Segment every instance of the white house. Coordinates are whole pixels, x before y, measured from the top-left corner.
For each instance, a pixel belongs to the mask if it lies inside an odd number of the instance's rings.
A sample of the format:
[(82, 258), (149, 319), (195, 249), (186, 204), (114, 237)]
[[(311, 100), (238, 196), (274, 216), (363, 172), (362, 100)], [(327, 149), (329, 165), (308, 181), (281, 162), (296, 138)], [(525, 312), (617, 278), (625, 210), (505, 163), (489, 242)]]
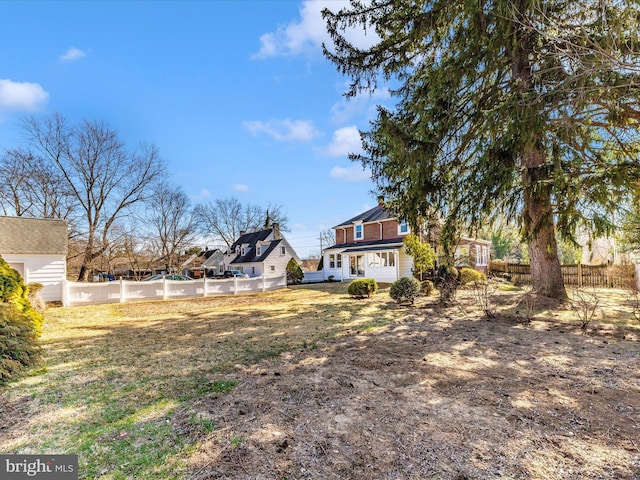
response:
[(18, 271), (26, 283), (39, 283), (43, 285), (40, 295), (44, 301), (62, 301), (63, 282), (66, 278), (66, 257), (68, 249), (68, 228), (66, 220), (58, 220), (0, 216), (0, 256), (13, 268)]
[(238, 270), (252, 277), (257, 277), (263, 275), (281, 275), (286, 273), (286, 266), (292, 257), (300, 264), (301, 260), (288, 242), (281, 234), (279, 224), (275, 223), (270, 228), (250, 233), (242, 233), (223, 257), (223, 270)]
[[(373, 278), (379, 282), (393, 282), (400, 278), (412, 276), (413, 258), (405, 252), (403, 241), (405, 236), (411, 233), (407, 223), (396, 218), (390, 211), (385, 208), (382, 199), (379, 199), (379, 205), (334, 227), (336, 244), (323, 251), (323, 280), (349, 280), (359, 277)], [(465, 264), (486, 273), (488, 264), (490, 241), (460, 238), (456, 257), (465, 258)]]

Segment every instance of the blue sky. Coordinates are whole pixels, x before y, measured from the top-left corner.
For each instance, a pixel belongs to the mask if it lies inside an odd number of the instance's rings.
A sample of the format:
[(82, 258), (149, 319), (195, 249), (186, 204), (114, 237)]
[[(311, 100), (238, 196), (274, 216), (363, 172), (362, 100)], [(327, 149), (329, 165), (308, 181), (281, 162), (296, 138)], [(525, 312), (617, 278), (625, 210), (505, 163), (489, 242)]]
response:
[[(23, 116), (60, 112), (70, 120), (105, 120), (132, 147), (141, 142), (154, 143), (169, 166), (171, 183), (181, 185), (195, 203), (236, 196), (242, 203), (282, 205), (288, 214), (290, 231), (285, 235), (301, 257), (319, 251), (319, 233), (375, 205), (372, 183), (361, 165), (351, 162), (346, 155), (360, 149), (358, 129), (366, 130), (378, 104), (390, 103), (386, 90), (346, 101), (342, 95), (348, 82), (322, 54), (321, 43), (328, 40), (320, 14), (322, 8), (340, 9), (344, 0), (283, 1), (70, 1), (1, 1), (0, 58), (0, 150), (18, 147), (23, 140), (16, 124)], [(368, 45), (374, 40), (360, 32), (352, 32), (352, 40)]]

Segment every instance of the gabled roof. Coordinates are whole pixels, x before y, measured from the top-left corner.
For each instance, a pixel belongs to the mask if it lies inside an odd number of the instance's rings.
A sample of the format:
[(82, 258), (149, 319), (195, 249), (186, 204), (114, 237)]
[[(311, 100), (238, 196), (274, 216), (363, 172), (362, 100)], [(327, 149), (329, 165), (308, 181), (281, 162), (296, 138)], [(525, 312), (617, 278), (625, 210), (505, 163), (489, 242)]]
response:
[(261, 262), (266, 259), (273, 250), (276, 249), (279, 244), (283, 241), (281, 240), (272, 240), (268, 245), (264, 245), (259, 256), (257, 255), (257, 251), (256, 244), (254, 244), (249, 248), (245, 251), (245, 255), (239, 255), (230, 263), (234, 264), (238, 263), (250, 263)]
[(255, 246), (259, 241), (265, 241), (273, 232), (272, 227), (267, 229), (255, 232), (243, 234), (234, 242), (230, 248), (231, 253), (235, 252), (236, 248), (245, 245)]
[(386, 209), (382, 206), (379, 205), (352, 218), (332, 228), (351, 225), (355, 222), (360, 222), (364, 223), (391, 220), (396, 218), (390, 211)]
[(0, 216), (0, 255), (9, 254), (31, 254), (66, 255), (68, 250), (68, 226), (66, 220), (41, 219), (22, 217), (12, 217)]

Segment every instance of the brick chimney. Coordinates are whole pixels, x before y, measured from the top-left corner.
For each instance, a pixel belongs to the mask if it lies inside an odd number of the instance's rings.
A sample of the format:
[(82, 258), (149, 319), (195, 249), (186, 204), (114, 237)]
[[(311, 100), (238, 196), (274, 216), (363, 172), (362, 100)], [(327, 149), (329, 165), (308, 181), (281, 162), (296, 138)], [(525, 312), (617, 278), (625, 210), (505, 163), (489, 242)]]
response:
[(280, 240), (281, 238), (280, 228), (279, 223), (274, 223), (272, 224), (273, 234), (274, 240)]
[(383, 208), (384, 206), (384, 196), (380, 195), (377, 197), (378, 203), (378, 207)]

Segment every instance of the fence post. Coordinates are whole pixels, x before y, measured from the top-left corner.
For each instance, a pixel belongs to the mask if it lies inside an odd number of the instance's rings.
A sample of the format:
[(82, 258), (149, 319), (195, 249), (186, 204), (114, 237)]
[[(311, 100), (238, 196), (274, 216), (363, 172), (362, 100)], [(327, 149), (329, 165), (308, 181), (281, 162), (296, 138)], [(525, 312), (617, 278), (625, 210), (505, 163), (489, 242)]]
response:
[(67, 278), (63, 278), (61, 284), (61, 299), (63, 307), (69, 306), (68, 305), (68, 283), (66, 279)]
[(121, 277), (119, 281), (120, 283), (120, 295), (119, 302), (122, 303), (125, 301), (125, 294), (124, 281)]
[(234, 295), (237, 294), (238, 290), (238, 277), (234, 276), (233, 279), (234, 277)]
[(166, 277), (167, 276), (163, 277), (163, 300), (165, 300), (168, 298), (167, 289), (167, 281)]
[(262, 278), (262, 292), (265, 292), (266, 290), (266, 276), (264, 272), (263, 271)]
[(577, 279), (577, 283), (578, 287), (582, 287), (583, 285), (582, 270), (582, 266), (581, 262), (578, 262), (577, 267), (577, 274), (578, 278)]

